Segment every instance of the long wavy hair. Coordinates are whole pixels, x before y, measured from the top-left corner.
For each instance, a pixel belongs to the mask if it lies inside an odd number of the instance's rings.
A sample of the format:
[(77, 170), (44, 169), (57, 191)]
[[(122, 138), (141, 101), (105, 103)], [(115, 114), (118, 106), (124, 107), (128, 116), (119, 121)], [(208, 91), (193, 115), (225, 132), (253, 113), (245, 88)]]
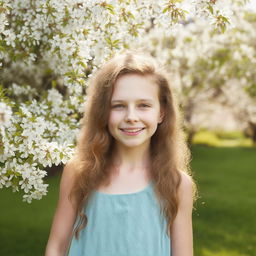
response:
[(113, 156), (112, 155), (115, 141), (108, 130), (108, 120), (109, 116), (111, 99), (115, 83), (119, 77), (125, 74), (138, 74), (142, 76), (151, 76), (159, 88), (159, 96), (160, 104), (163, 109), (165, 114), (163, 120), (151, 138), (150, 149), (151, 164), (150, 168), (151, 176), (155, 191), (161, 207), (161, 211), (167, 221), (167, 232), (168, 236), (178, 209), (178, 190), (181, 180), (181, 171), (190, 174), (190, 152), (187, 146), (182, 125), (182, 116), (170, 86), (170, 80), (168, 74), (162, 66), (157, 63), (155, 59), (147, 55), (131, 51), (124, 51), (115, 56), (101, 67), (91, 78), (89, 84), (87, 91), (87, 100), (85, 104), (85, 112), (82, 121), (82, 125), (80, 133), (77, 139), (76, 151), (72, 161), (72, 170), (76, 175), (70, 196), (71, 202), (74, 198), (75, 205), (77, 212), (78, 221), (74, 230), (75, 237), (78, 239), (80, 231), (85, 228), (88, 220), (84, 212), (84, 208), (87, 204), (93, 190), (98, 188), (102, 184), (109, 184), (110, 180), (110, 173)]

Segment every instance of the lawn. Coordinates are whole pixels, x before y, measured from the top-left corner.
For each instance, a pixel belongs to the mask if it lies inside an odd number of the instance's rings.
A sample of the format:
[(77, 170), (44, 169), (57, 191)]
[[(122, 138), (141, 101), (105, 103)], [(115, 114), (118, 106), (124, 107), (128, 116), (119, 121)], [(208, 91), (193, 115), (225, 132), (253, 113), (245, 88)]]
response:
[[(194, 146), (192, 150), (193, 159), (192, 162), (192, 168), (198, 185), (200, 197), (195, 205), (194, 218), (194, 238), (195, 256), (256, 256), (256, 223), (255, 219), (256, 213), (255, 185), (256, 177), (256, 148), (244, 148), (240, 147), (234, 148), (221, 148), (202, 146)], [(1, 204), (0, 217), (0, 239), (1, 243), (0, 250), (0, 255), (13, 256), (38, 256), (43, 255), (49, 232), (50, 226), (57, 200), (58, 193), (59, 175), (47, 179), (47, 181), (50, 185), (48, 195), (41, 200), (32, 202), (32, 204), (22, 203), (21, 196), (17, 193), (13, 193), (8, 189), (4, 189), (0, 190), (0, 200)]]
[(57, 200), (58, 195), (59, 175), (46, 180), (49, 185), (49, 191), (47, 196), (43, 197), (43, 199), (38, 201), (34, 201), (30, 204), (22, 202), (22, 197), (17, 193), (13, 193), (8, 189), (4, 189), (0, 190), (0, 200), (1, 204), (0, 217), (0, 255), (7, 256), (40, 256), (44, 255), (44, 251), (53, 215)]
[(193, 149), (193, 158), (192, 165), (199, 189), (200, 197), (195, 206), (194, 217), (194, 229), (195, 251), (195, 256), (256, 256), (256, 223), (255, 219), (256, 213), (256, 200), (255, 196), (256, 174), (256, 148), (215, 148), (198, 146)]

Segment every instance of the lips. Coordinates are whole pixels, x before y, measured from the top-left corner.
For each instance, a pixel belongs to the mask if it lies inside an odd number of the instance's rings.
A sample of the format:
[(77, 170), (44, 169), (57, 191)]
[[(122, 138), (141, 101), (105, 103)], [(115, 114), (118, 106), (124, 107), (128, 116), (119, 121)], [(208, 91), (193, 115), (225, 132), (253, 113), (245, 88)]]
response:
[(119, 128), (122, 132), (124, 134), (128, 136), (136, 136), (143, 132), (143, 130), (146, 128), (144, 127), (142, 128)]
[(135, 133), (141, 131), (145, 129), (145, 127), (141, 128), (121, 128), (119, 129), (125, 132), (132, 132), (130, 133), (134, 132)]

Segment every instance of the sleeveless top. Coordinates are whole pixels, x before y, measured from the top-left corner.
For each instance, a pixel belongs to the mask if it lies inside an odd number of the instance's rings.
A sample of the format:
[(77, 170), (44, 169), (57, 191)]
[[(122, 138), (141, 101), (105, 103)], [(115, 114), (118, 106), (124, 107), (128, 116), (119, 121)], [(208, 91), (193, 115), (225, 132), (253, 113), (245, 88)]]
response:
[(160, 210), (160, 206), (155, 194), (152, 181), (146, 188), (138, 192), (126, 194), (108, 194), (95, 190), (92, 194), (85, 209), (85, 213), (88, 217), (88, 221), (86, 227), (80, 231), (78, 241), (73, 235), (69, 250), (69, 256), (159, 256), (171, 256), (171, 241), (166, 232), (167, 228), (167, 223)]

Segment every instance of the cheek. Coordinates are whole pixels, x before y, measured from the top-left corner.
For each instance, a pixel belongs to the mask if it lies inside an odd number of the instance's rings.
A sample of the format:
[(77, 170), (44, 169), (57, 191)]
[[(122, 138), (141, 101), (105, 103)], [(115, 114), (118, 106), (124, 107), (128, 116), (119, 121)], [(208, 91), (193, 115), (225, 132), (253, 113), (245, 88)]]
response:
[(119, 113), (117, 112), (110, 112), (109, 118), (108, 121), (108, 125), (111, 126), (115, 125), (116, 124), (120, 121), (121, 118)]
[(148, 122), (153, 124), (154, 123), (158, 121), (159, 117), (159, 113), (156, 111), (152, 111), (150, 112), (144, 113), (143, 118), (144, 120)]

